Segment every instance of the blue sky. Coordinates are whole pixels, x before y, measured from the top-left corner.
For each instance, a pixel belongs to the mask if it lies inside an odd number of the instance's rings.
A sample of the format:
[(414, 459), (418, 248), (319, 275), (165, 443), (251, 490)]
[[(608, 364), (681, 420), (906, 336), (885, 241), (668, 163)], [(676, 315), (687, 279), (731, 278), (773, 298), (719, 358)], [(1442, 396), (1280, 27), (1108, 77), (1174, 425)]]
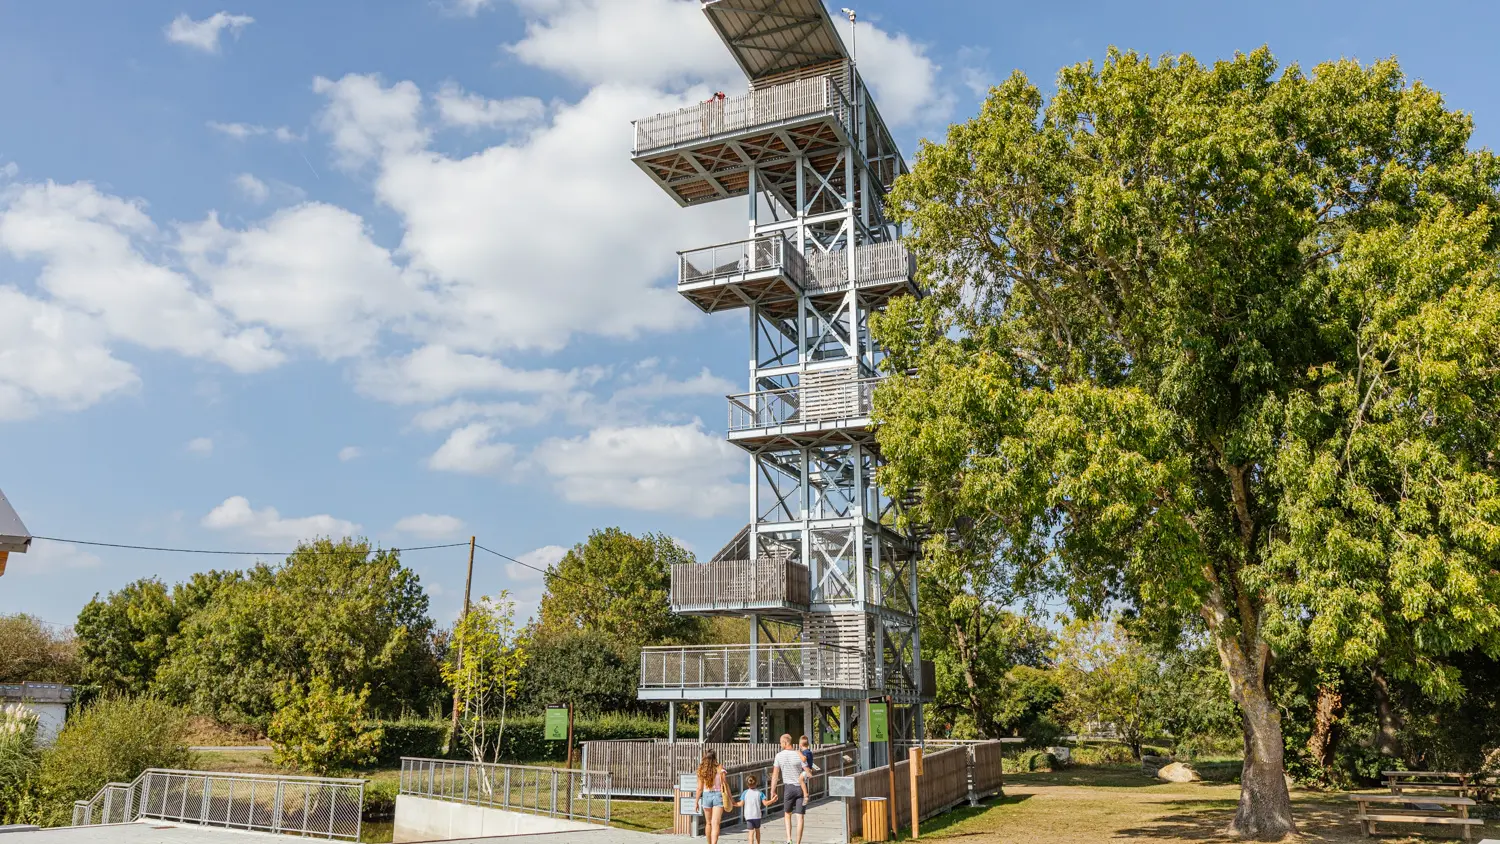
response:
[[(664, 531), (708, 555), (745, 521), (747, 460), (722, 442), (726, 393), (745, 388), (746, 327), (741, 316), (701, 316), (671, 293), (675, 250), (741, 237), (740, 203), (681, 211), (629, 163), (630, 120), (744, 86), (692, 0), (410, 0), (54, 2), (0, 4), (0, 455), (0, 484), (35, 534), (124, 543), (279, 551), (306, 534), (355, 531), (386, 545), (422, 545), (468, 538), (543, 565), (598, 526)], [(1477, 119), (1476, 145), (1494, 145), (1500, 101), (1484, 70), (1500, 21), (1480, 4), (1353, 2), (1003, 4), (858, 0), (860, 63), (905, 151), (975, 111), (984, 88), (1018, 67), (1048, 89), (1059, 66), (1102, 55), (1108, 45), (1217, 58), (1267, 43), (1282, 61), (1391, 57)], [(67, 624), (93, 594), (151, 574), (170, 582), (234, 559), (38, 544), (0, 579), (0, 608)], [(410, 553), (444, 622), (462, 600), (462, 551)], [(539, 587), (533, 572), (479, 556), (475, 592), (513, 590), (530, 608)]]

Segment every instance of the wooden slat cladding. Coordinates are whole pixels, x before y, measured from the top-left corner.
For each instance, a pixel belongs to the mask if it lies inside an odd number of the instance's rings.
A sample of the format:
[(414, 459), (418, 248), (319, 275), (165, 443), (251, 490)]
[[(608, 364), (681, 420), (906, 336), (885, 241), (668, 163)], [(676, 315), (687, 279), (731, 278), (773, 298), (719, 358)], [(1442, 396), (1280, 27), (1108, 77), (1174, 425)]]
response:
[(812, 64), (750, 80), (749, 86), (752, 91), (784, 84), (795, 81), (823, 76), (833, 77), (838, 88), (846, 98), (852, 101), (851, 68), (849, 61), (844, 58)]
[(681, 612), (742, 609), (750, 607), (784, 606), (805, 608), (810, 603), (810, 576), (806, 566), (789, 560), (760, 559), (755, 561), (745, 560), (727, 560), (708, 563), (673, 565), (671, 573), (671, 600), (674, 610)]

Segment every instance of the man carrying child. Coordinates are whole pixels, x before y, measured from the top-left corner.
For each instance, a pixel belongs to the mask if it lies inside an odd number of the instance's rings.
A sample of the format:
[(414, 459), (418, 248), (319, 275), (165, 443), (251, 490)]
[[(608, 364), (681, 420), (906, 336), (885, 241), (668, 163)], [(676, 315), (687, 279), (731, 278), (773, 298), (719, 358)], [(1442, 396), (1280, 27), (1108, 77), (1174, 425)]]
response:
[[(780, 738), (781, 750), (774, 756), (770, 787), (770, 801), (775, 802), (778, 778), (785, 788), (783, 805), (787, 844), (802, 844), (807, 797), (810, 787), (810, 774), (803, 756), (794, 746), (790, 734), (783, 734)], [(792, 834), (792, 819), (795, 814), (797, 820), (795, 840)]]

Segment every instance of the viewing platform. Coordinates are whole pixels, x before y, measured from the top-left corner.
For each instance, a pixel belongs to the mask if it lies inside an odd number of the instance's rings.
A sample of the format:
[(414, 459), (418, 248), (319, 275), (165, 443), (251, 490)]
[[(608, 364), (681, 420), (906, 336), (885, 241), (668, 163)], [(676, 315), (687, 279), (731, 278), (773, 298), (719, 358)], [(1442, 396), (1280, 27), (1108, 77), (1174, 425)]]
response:
[(827, 74), (764, 86), (738, 96), (719, 98), (635, 121), (633, 157), (638, 166), (683, 206), (749, 194), (752, 167), (766, 185), (795, 183), (797, 158), (836, 160), (851, 141), (853, 109), (840, 79)]
[(766, 236), (679, 252), (679, 292), (706, 313), (745, 307), (753, 303), (774, 311), (796, 313), (798, 294), (810, 280), (808, 263), (783, 236)]
[(705, 563), (675, 564), (671, 572), (671, 608), (676, 613), (742, 615), (750, 611), (764, 615), (788, 614), (795, 615), (808, 611), (811, 600), (811, 580), (808, 568), (803, 564), (788, 560), (763, 559), (759, 560), (724, 560)]
[(873, 392), (881, 378), (854, 379), (852, 367), (841, 369), (809, 372), (802, 375), (802, 383), (795, 387), (746, 393), (729, 396), (728, 439), (735, 443), (755, 444), (842, 429), (869, 429)]
[(769, 643), (757, 645), (650, 647), (642, 649), (638, 697), (642, 700), (814, 700), (859, 699), (865, 696), (872, 679), (863, 654), (855, 649), (816, 643)]

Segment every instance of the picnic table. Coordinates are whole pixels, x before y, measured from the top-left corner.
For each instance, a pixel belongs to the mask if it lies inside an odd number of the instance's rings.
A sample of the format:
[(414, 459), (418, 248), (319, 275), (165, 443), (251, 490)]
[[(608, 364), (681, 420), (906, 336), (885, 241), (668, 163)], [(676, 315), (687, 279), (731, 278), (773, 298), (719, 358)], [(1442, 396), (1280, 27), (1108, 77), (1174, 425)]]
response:
[(1427, 795), (1348, 794), (1347, 798), (1358, 804), (1357, 820), (1362, 824), (1366, 838), (1376, 834), (1376, 823), (1411, 823), (1461, 826), (1463, 840), (1471, 840), (1471, 827), (1484, 824), (1482, 818), (1469, 818), (1469, 808), (1476, 804), (1471, 798)]
[(1461, 797), (1468, 797), (1475, 784), (1473, 774), (1461, 772), (1411, 771), (1381, 771), (1382, 776), (1386, 779), (1392, 795), (1400, 795), (1411, 790), (1452, 792)]

